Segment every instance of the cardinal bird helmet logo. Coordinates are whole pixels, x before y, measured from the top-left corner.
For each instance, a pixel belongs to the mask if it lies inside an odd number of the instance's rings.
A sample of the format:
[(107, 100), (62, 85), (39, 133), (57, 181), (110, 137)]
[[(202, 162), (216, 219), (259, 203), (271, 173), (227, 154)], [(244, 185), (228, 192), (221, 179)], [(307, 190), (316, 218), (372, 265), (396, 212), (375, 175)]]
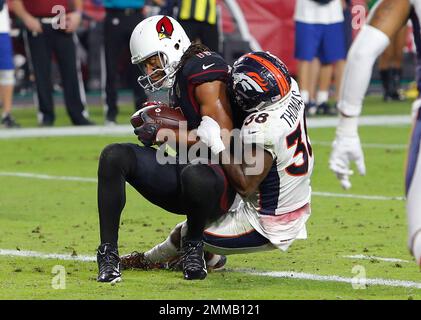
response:
[(159, 39), (161, 40), (168, 37), (170, 40), (174, 30), (174, 27), (170, 19), (166, 16), (165, 16), (159, 20), (156, 25), (156, 30), (158, 34)]

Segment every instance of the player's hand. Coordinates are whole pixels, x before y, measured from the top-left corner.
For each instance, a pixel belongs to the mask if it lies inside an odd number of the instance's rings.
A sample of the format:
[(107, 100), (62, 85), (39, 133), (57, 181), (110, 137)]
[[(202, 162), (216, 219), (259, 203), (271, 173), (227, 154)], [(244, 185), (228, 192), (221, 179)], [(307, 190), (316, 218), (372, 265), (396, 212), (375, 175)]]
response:
[(145, 123), (139, 127), (135, 128), (134, 132), (137, 136), (139, 141), (141, 141), (143, 145), (144, 145), (148, 147), (152, 146), (156, 141), (156, 137), (160, 127), (158, 124), (150, 123)]
[(197, 135), (203, 143), (207, 145), (211, 150), (213, 154), (217, 154), (226, 149), (222, 141), (221, 136), (221, 130), (219, 124), (215, 120), (208, 116), (203, 116), (200, 124), (197, 130)]
[(42, 33), (43, 31), (42, 26), (40, 20), (34, 17), (35, 16), (27, 15), (23, 20), (24, 23), (26, 27), (30, 32), (37, 33)]
[(72, 33), (76, 31), (80, 24), (82, 20), (82, 18), (81, 13), (77, 12), (72, 12), (68, 14), (66, 14), (66, 33)]
[(365, 175), (366, 169), (364, 160), (364, 156), (361, 145), (360, 140), (358, 135), (350, 137), (346, 136), (339, 136), (337, 135), (332, 145), (332, 151), (330, 157), (329, 164), (329, 168), (335, 173), (341, 184), (344, 189), (349, 189), (352, 185), (349, 179), (353, 172), (350, 168), (351, 162), (354, 161), (356, 163), (357, 169), (360, 175)]

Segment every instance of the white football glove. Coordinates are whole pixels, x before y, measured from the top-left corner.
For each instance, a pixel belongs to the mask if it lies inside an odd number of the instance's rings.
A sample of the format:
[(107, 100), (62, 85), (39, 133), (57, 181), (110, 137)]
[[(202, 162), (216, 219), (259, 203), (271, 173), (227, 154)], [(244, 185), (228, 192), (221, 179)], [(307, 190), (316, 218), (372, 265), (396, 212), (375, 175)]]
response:
[(329, 168), (335, 173), (341, 184), (344, 189), (349, 189), (352, 185), (349, 179), (353, 172), (350, 168), (351, 161), (355, 161), (358, 171), (360, 175), (365, 175), (366, 169), (364, 160), (364, 156), (358, 134), (354, 136), (343, 136), (337, 135), (332, 145), (332, 150), (329, 161)]
[(200, 124), (197, 130), (197, 135), (203, 143), (207, 145), (211, 150), (215, 155), (226, 149), (224, 145), (221, 138), (221, 130), (219, 124), (215, 120), (208, 116), (203, 116)]

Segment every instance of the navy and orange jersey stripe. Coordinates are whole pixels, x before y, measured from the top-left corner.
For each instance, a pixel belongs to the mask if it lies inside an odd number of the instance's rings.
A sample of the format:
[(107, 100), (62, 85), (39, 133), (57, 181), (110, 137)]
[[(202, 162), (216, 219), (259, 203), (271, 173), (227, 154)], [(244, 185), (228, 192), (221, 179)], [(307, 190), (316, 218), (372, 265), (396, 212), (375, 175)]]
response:
[(275, 215), (278, 207), (280, 188), (280, 179), (279, 175), (276, 161), (274, 161), (270, 170), (268, 174), (259, 186), (258, 191), (259, 191), (258, 196), (259, 209), (259, 213), (265, 215)]

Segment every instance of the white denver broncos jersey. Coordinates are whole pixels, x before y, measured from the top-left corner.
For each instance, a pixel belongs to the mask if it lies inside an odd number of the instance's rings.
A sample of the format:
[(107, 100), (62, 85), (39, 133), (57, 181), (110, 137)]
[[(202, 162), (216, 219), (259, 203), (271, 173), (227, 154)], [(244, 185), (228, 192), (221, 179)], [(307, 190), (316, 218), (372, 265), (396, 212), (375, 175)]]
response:
[(304, 103), (301, 97), (297, 83), (291, 78), (292, 83), (291, 90), (282, 102), (262, 111), (252, 114), (245, 119), (240, 133), (244, 144), (257, 143), (273, 156), (273, 164), (268, 174), (255, 193), (243, 200), (244, 204), (243, 210), (247, 215), (250, 222), (256, 230), (265, 235), (265, 226), (262, 217), (282, 215), (297, 210), (310, 202), (311, 194), (310, 178), (313, 168), (314, 158), (309, 138), (308, 139), (304, 111)]

